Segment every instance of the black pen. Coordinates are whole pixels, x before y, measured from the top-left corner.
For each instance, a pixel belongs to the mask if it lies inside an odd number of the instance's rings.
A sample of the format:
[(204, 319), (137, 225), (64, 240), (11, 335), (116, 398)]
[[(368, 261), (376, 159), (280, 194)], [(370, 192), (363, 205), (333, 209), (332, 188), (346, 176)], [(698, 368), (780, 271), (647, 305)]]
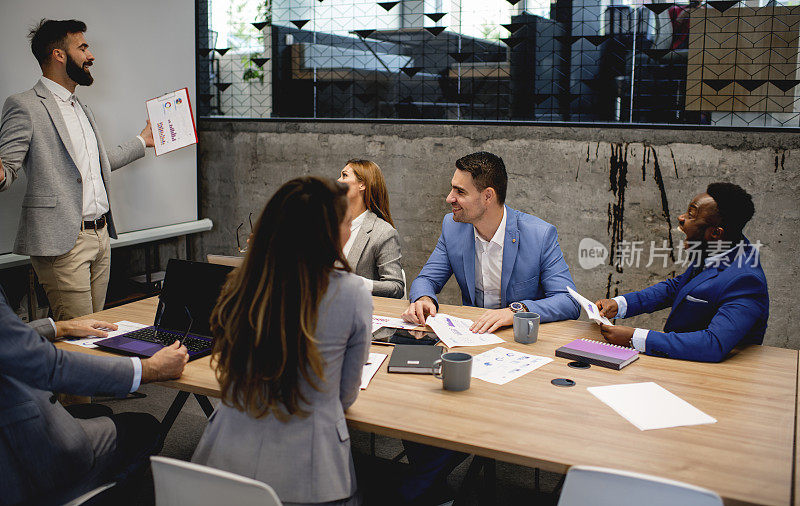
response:
[(159, 305), (158, 305), (156, 318), (154, 323), (155, 337), (157, 339), (159, 339), (159, 329), (164, 309), (164, 305), (163, 301), (159, 300)]
[(179, 340), (179, 344), (182, 346), (183, 345), (185, 340), (188, 336), (192, 325), (193, 323), (193, 319), (189, 310), (187, 306), (184, 306), (185, 310), (186, 313), (189, 319), (189, 323), (186, 330), (184, 336)]

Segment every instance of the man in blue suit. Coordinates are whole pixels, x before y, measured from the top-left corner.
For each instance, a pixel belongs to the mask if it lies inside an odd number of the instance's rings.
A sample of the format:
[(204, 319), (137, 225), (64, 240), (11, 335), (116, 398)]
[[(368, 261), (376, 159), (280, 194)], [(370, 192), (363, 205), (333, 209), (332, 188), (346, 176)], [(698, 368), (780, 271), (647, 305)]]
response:
[[(438, 307), (437, 295), (451, 276), (455, 275), (462, 292), (462, 304), (489, 309), (470, 327), (477, 333), (492, 332), (503, 326), (512, 325), (514, 312), (531, 311), (540, 314), (542, 322), (579, 318), (580, 307), (568, 294), (566, 286), (575, 287), (558, 243), (556, 228), (538, 218), (504, 206), (508, 179), (502, 158), (487, 152), (477, 152), (458, 159), (447, 201), (452, 207), (452, 212), (444, 217), (441, 234), (435, 249), (411, 287), (409, 308), (402, 315), (406, 321), (423, 324), (428, 316), (436, 314)], [(399, 488), (403, 500), (415, 504), (437, 504), (446, 498), (440, 494), (447, 475), (466, 455), (420, 444), (403, 441), (412, 469)]]
[(604, 316), (623, 318), (660, 310), (668, 307), (672, 308), (663, 332), (622, 326), (601, 326), (601, 331), (606, 340), (614, 344), (633, 347), (650, 355), (697, 361), (720, 362), (737, 344), (762, 344), (769, 313), (769, 302), (766, 279), (759, 261), (758, 249), (751, 245), (741, 232), (755, 212), (751, 196), (739, 186), (729, 183), (714, 183), (690, 202), (687, 212), (679, 217), (679, 228), (686, 236), (685, 248), (692, 243), (699, 245), (699, 259), (680, 276), (662, 282), (640, 291), (596, 302)]
[(579, 318), (580, 306), (568, 294), (566, 287), (574, 284), (558, 243), (556, 227), (536, 217), (504, 206), (507, 186), (507, 174), (502, 158), (487, 152), (477, 152), (458, 159), (447, 200), (454, 211), (444, 217), (441, 234), (435, 249), (424, 267), (411, 286), (409, 306), (402, 317), (409, 322), (423, 324), (428, 315), (435, 315), (438, 307), (437, 295), (451, 276), (455, 275), (462, 293), (463, 305), (482, 307), (489, 309), (471, 328), (477, 332), (492, 332), (501, 327), (512, 325), (514, 312), (529, 311), (540, 314), (542, 323)]

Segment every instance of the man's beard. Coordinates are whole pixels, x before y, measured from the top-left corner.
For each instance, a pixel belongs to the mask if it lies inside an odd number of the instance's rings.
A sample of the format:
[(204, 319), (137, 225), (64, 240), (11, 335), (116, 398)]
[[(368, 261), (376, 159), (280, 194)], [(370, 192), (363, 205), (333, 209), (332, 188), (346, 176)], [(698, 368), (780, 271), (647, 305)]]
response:
[(454, 211), (454, 222), (458, 222), (474, 224), (477, 221), (486, 213), (485, 209), (474, 210), (472, 214), (468, 214), (468, 212), (463, 206), (461, 209), (460, 216), (456, 215)]
[(93, 78), (88, 69), (85, 70), (80, 66), (67, 54), (66, 72), (69, 78), (71, 79), (79, 85), (84, 86), (90, 86), (93, 82)]

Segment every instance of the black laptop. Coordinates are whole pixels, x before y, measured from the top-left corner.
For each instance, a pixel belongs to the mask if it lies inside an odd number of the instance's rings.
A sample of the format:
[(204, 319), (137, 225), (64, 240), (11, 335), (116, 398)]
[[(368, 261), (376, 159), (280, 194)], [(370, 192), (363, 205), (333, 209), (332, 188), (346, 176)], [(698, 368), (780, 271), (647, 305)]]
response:
[(107, 350), (145, 357), (151, 356), (165, 346), (171, 345), (176, 340), (181, 340), (188, 350), (189, 361), (208, 355), (212, 351), (213, 338), (210, 328), (210, 315), (228, 274), (234, 267), (175, 259), (170, 259), (166, 271), (155, 319), (154, 325), (96, 342), (97, 346)]

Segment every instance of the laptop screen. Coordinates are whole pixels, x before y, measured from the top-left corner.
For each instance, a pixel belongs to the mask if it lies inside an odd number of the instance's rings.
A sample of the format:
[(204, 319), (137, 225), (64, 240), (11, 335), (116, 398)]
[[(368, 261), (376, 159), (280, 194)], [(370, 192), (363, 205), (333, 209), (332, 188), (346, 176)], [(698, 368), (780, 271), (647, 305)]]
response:
[(187, 308), (193, 319), (190, 334), (208, 337), (212, 337), (209, 324), (210, 316), (227, 275), (234, 267), (176, 259), (170, 259), (166, 271), (160, 298), (160, 308), (162, 312), (159, 328), (184, 334), (189, 324), (189, 317), (187, 313)]

